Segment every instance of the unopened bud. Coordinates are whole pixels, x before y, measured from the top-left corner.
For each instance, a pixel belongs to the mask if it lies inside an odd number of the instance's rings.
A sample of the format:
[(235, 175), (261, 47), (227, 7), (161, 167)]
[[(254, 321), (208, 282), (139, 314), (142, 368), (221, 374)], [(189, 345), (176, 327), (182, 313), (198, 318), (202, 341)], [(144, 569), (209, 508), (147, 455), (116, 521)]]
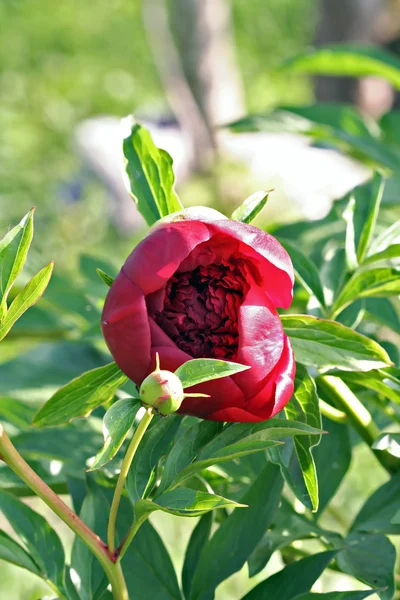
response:
[(157, 369), (146, 377), (140, 387), (140, 397), (144, 404), (154, 407), (161, 415), (167, 415), (175, 412), (179, 409), (184, 398), (184, 393), (181, 381), (177, 375), (169, 371)]

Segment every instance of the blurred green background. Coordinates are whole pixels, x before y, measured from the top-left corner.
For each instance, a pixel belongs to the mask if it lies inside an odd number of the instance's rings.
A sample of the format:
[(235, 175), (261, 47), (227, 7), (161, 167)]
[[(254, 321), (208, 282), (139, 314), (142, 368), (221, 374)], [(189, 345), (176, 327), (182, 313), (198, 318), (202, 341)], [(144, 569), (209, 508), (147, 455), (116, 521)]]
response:
[[(184, 55), (187, 42), (174, 24), (184, 1), (101, 0), (52, 2), (48, 0), (2, 0), (0, 7), (0, 231), (5, 232), (33, 206), (37, 206), (35, 225), (36, 231), (25, 277), (54, 258), (56, 266), (49, 297), (57, 306), (65, 327), (73, 338), (78, 318), (75, 313), (88, 311), (88, 340), (91, 325), (98, 327), (98, 296), (105, 293), (100, 280), (96, 283), (95, 266), (102, 266), (103, 259), (117, 268), (145, 229), (129, 212), (129, 227), (114, 216), (120, 194), (102, 171), (108, 160), (103, 152), (103, 168), (94, 168), (95, 149), (86, 155), (79, 142), (80, 125), (87, 119), (107, 116), (119, 119), (133, 112), (160, 127), (181, 113), (175, 102), (168, 69), (159, 64), (159, 55), (152, 46), (159, 22), (158, 8), (169, 10), (171, 35)], [(237, 84), (236, 90), (243, 114), (263, 110), (284, 104), (294, 105), (312, 102), (314, 95), (313, 82), (304, 76), (279, 72), (278, 66), (286, 59), (303, 52), (323, 33), (321, 4), (316, 0), (221, 0), (222, 21), (229, 29), (225, 47)], [(182, 177), (179, 190), (185, 204), (211, 203), (226, 210), (251, 190), (251, 181), (242, 182), (249, 165), (238, 166), (233, 153), (229, 157), (219, 156), (211, 170), (199, 163)], [(363, 448), (357, 448), (345, 490), (341, 490), (325, 517), (326, 523), (345, 528), (369, 494), (381, 485), (387, 476)], [(0, 561), (0, 599), (5, 600), (36, 600), (48, 593), (42, 583), (27, 573)], [(51, 316), (45, 316), (40, 309), (33, 309), (24, 331), (24, 320), (15, 328), (14, 337), (0, 349), (0, 364), (30, 347), (29, 331), (46, 327), (46, 340), (60, 335), (56, 329), (51, 333)], [(153, 519), (178, 565), (182, 563), (183, 547), (194, 524), (163, 516)], [(247, 576), (244, 569), (219, 588), (216, 600), (237, 600), (247, 588)], [(90, 284), (95, 290), (93, 303), (78, 294), (70, 298), (59, 284), (64, 275), (70, 277), (70, 288)], [(324, 590), (350, 587), (344, 576), (340, 580), (324, 575)], [(199, 102), (206, 129), (213, 125), (212, 109)], [(63, 525), (50, 517), (68, 545), (70, 537)], [(58, 386), (70, 377), (67, 368), (65, 374), (55, 377), (54, 385)], [(275, 560), (266, 567), (269, 573), (281, 566)], [(278, 210), (282, 212), (281, 197), (277, 188)], [(47, 359), (37, 356), (36, 369)], [(91, 366), (83, 363), (76, 368), (80, 372)], [(24, 379), (23, 365), (14, 367)], [(83, 261), (81, 254), (99, 257)], [(20, 385), (24, 395), (30, 383)], [(40, 503), (34, 502), (36, 509), (45, 512)], [(368, 28), (355, 36), (367, 35)], [(264, 571), (256, 579), (261, 580), (266, 576)], [(83, 307), (70, 306), (81, 301)], [(387, 38), (397, 32), (389, 30)], [(370, 473), (367, 481), (362, 472)], [(218, 80), (218, 73), (209, 76)]]

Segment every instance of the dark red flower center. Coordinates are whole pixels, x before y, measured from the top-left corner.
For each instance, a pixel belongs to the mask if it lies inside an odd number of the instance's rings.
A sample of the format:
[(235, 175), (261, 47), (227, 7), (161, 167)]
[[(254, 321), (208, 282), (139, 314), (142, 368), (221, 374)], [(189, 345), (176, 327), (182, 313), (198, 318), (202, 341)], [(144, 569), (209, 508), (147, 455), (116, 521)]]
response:
[(242, 258), (232, 258), (219, 264), (200, 265), (191, 271), (176, 272), (169, 280), (166, 285), (163, 310), (153, 315), (157, 323), (181, 350), (196, 358), (234, 359), (238, 348), (238, 317), (239, 309), (249, 288), (246, 265)]

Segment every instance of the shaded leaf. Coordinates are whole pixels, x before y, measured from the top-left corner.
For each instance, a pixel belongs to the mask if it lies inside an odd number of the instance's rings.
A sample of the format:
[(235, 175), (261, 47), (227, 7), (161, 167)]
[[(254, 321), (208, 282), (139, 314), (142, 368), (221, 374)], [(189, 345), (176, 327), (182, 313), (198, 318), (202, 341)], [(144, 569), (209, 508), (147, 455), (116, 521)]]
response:
[[(170, 489), (175, 487), (188, 477), (203, 470), (212, 465), (216, 465), (270, 448), (279, 444), (279, 440), (287, 436), (300, 435), (317, 435), (321, 432), (302, 423), (284, 420), (273, 419), (268, 421), (257, 423), (239, 423), (230, 425), (203, 447), (197, 455), (195, 460), (177, 472), (175, 476), (168, 484)], [(180, 467), (184, 466), (182, 461)]]
[(323, 593), (308, 593), (296, 596), (296, 600), (362, 600), (367, 597), (381, 590), (375, 589), (360, 591), (342, 591)]
[(391, 361), (385, 350), (376, 342), (336, 322), (317, 318), (307, 315), (283, 315), (281, 319), (285, 331), (291, 340), (297, 362), (324, 370), (334, 368), (346, 371), (367, 371), (389, 365)]
[(111, 363), (105, 366), (97, 368), (83, 374), (68, 383), (55, 393), (39, 411), (34, 420), (34, 424), (38, 427), (61, 425), (77, 417), (87, 416), (97, 407), (112, 399), (117, 389), (127, 381), (127, 377), (123, 374), (115, 363)]
[(231, 215), (231, 219), (242, 222), (247, 223), (251, 223), (261, 211), (267, 203), (270, 191), (258, 191), (253, 194), (246, 199)]
[(400, 474), (397, 474), (372, 494), (368, 499), (357, 515), (352, 525), (351, 530), (364, 531), (373, 533), (396, 534), (400, 534), (400, 524), (394, 524), (392, 520), (399, 508), (400, 494)]
[(289, 254), (291, 258), (295, 272), (296, 277), (300, 284), (311, 294), (315, 296), (322, 307), (325, 307), (325, 299), (322, 285), (316, 266), (302, 253), (298, 247), (292, 244), (285, 239), (279, 238), (280, 243), (282, 244)]
[(161, 480), (156, 496), (162, 494), (172, 483), (181, 471), (195, 460), (197, 456), (204, 446), (220, 432), (222, 427), (221, 423), (205, 420), (197, 423), (188, 429), (174, 444), (166, 459)]
[(329, 551), (316, 554), (300, 560), (286, 567), (259, 584), (248, 593), (242, 600), (274, 600), (291, 600), (303, 592), (308, 592), (337, 553), (334, 551)]
[(208, 600), (214, 597), (214, 589), (232, 574), (239, 571), (251, 553), (258, 543), (271, 522), (279, 503), (283, 482), (278, 466), (268, 464), (241, 500), (245, 504), (249, 505), (247, 509), (236, 509), (225, 519), (209, 541), (204, 546), (194, 575), (189, 600)]
[(321, 528), (311, 519), (302, 514), (297, 513), (287, 500), (282, 498), (280, 507), (276, 513), (270, 528), (264, 535), (262, 539), (249, 558), (249, 575), (252, 577), (264, 569), (274, 552), (279, 549), (290, 545), (293, 541), (311, 537), (314, 538), (321, 538), (332, 543), (334, 542), (341, 543), (341, 538), (338, 534), (327, 531)]
[[(323, 428), (327, 433), (323, 435), (320, 443), (313, 451), (318, 476), (319, 486), (319, 514), (323, 511), (338, 489), (350, 466), (352, 454), (349, 431), (349, 427), (347, 425), (335, 422), (323, 417)], [(325, 467), (329, 463), (329, 470)]]
[[(108, 585), (108, 581), (103, 568), (91, 551), (81, 539), (76, 536), (73, 545), (71, 557), (71, 567), (80, 580), (79, 591), (80, 600), (100, 600), (104, 591)], [(96, 533), (101, 539), (105, 540), (107, 536), (107, 525), (110, 508), (110, 504), (101, 488), (97, 486), (92, 489), (89, 485), (89, 491), (84, 501), (79, 515), (82, 521)]]
[(165, 418), (159, 418), (149, 429), (144, 436), (132, 462), (128, 475), (126, 485), (129, 497), (134, 504), (144, 496), (153, 471), (161, 457), (165, 454), (176, 433), (180, 423), (180, 418), (176, 416), (169, 416)]
[(202, 358), (188, 361), (179, 367), (175, 372), (181, 381), (184, 389), (190, 387), (197, 385), (204, 382), (229, 376), (250, 369), (249, 366), (222, 360)]
[(208, 512), (202, 516), (192, 533), (187, 546), (182, 571), (182, 586), (185, 598), (189, 599), (194, 574), (197, 568), (200, 556), (204, 547), (207, 543), (210, 537), (213, 519), (212, 512)]
[(161, 218), (166, 216), (183, 208), (173, 188), (174, 184), (174, 176), (171, 157), (166, 151), (159, 149), (154, 145), (150, 134), (142, 125), (134, 124), (130, 135), (124, 140), (123, 147), (126, 162), (126, 171), (129, 178), (131, 193), (137, 203), (138, 209), (148, 224), (151, 225)]
[(112, 459), (117, 453), (130, 429), (134, 424), (136, 415), (142, 404), (140, 400), (135, 398), (124, 398), (114, 403), (108, 410), (103, 418), (103, 424), (104, 446), (98, 453), (89, 470), (94, 470), (104, 465)]
[(0, 509), (24, 544), (32, 558), (40, 570), (42, 577), (50, 580), (55, 583), (58, 587), (62, 588), (64, 577), (64, 551), (59, 538), (56, 533), (50, 526), (44, 518), (22, 502), (4, 491), (0, 490)]
[(43, 576), (40, 569), (34, 561), (32, 557), (27, 553), (25, 549), (4, 532), (0, 530), (0, 560), (4, 560), (15, 565), (23, 568), (39, 576)]
[(396, 558), (396, 552), (394, 547), (387, 538), (382, 535), (376, 534), (367, 534), (351, 533), (347, 539), (347, 546), (337, 554), (337, 562), (339, 567), (343, 572), (353, 576), (367, 585), (375, 587), (384, 588), (379, 593), (380, 600), (392, 600), (395, 588), (394, 579), (394, 570)]

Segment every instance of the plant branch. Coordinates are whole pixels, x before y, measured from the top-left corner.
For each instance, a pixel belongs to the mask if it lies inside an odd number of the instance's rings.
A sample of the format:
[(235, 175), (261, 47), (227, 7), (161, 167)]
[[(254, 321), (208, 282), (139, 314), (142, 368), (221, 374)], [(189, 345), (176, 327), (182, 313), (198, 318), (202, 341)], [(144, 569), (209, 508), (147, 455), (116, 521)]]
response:
[(128, 594), (120, 565), (115, 564), (105, 544), (58, 496), (33, 470), (20, 455), (8, 437), (0, 423), (0, 457), (25, 483), (33, 492), (45, 502), (59, 518), (67, 524), (70, 528), (87, 546), (101, 563), (112, 586), (114, 600), (129, 600)]
[(154, 415), (151, 408), (148, 408), (138, 426), (132, 438), (122, 463), (121, 469), (115, 490), (110, 512), (107, 532), (108, 548), (112, 555), (115, 551), (115, 531), (117, 515), (120, 502), (128, 473), (133, 459), (137, 449)]
[(321, 399), (319, 399), (319, 406), (321, 414), (333, 421), (340, 423), (347, 423), (348, 419), (346, 413), (337, 409)]
[[(323, 392), (333, 401), (340, 411), (343, 411), (347, 416), (349, 421), (364, 441), (371, 447), (380, 434), (380, 431), (369, 412), (356, 396), (341, 378), (334, 376), (325, 375), (318, 378), (318, 384)], [(400, 461), (385, 451), (377, 451), (371, 448), (381, 465), (390, 473), (398, 471), (400, 466)]]

